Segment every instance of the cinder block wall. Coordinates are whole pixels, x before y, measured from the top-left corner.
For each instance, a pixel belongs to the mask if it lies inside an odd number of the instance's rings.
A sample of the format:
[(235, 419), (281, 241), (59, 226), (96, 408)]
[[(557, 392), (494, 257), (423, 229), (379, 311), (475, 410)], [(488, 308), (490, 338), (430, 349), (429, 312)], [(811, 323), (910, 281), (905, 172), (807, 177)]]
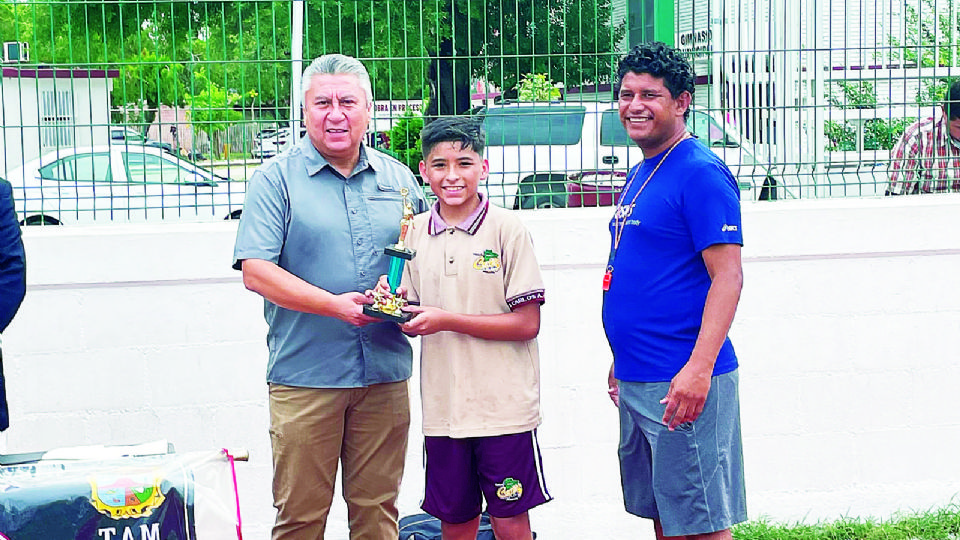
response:
[[(948, 503), (960, 489), (960, 460), (955, 459), (960, 433), (960, 364), (955, 360), (960, 346), (960, 195), (876, 200), (820, 200), (744, 204), (744, 291), (732, 334), (741, 362), (741, 391), (750, 516), (786, 521), (832, 519), (847, 515), (882, 517)], [(0, 452), (11, 453), (87, 444), (127, 444), (167, 438), (181, 451), (241, 447), (251, 451), (251, 461), (238, 467), (245, 538), (267, 540), (273, 516), (270, 492), (271, 467), (266, 405), (264, 325), (260, 298), (244, 289), (238, 273), (229, 268), (236, 224), (226, 223), (26, 229), (30, 291), (20, 313), (2, 338), (13, 427), (0, 436)], [(548, 288), (541, 333), (544, 423), (540, 431), (548, 484), (556, 500), (533, 512), (533, 525), (542, 538), (652, 538), (649, 524), (624, 514), (619, 494), (616, 412), (606, 396), (606, 375), (611, 359), (600, 323), (600, 279), (607, 254), (609, 208), (523, 212), (533, 236)], [(416, 513), (423, 483), (417, 399), (401, 502), (401, 514)], [(346, 510), (340, 501), (333, 508), (327, 538), (347, 539)]]

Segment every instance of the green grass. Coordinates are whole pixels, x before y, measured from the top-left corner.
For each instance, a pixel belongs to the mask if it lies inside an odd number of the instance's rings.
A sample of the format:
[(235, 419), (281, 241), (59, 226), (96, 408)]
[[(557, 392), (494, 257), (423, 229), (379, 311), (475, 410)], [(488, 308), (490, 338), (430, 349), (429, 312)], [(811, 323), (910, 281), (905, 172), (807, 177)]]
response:
[(799, 523), (791, 525), (773, 524), (763, 520), (747, 522), (733, 527), (733, 537), (737, 540), (941, 540), (960, 539), (960, 506), (954, 502), (946, 507), (910, 515), (896, 516), (889, 520), (882, 520), (847, 518), (832, 522), (819, 523), (811, 525)]

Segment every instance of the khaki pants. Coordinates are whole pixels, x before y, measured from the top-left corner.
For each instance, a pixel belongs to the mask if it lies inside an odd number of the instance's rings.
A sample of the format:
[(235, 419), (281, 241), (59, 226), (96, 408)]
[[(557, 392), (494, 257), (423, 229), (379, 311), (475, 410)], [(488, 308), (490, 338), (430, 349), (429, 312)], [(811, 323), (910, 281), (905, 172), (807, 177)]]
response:
[(398, 512), (396, 504), (405, 458), (410, 420), (407, 381), (350, 389), (313, 389), (270, 384), (269, 396), (274, 473), (273, 486), (274, 504), (278, 513), (272, 536), (272, 540), (318, 540), (323, 538), (328, 514), (332, 501), (339, 460), (343, 465), (343, 494), (347, 505), (351, 540), (395, 540), (398, 536)]

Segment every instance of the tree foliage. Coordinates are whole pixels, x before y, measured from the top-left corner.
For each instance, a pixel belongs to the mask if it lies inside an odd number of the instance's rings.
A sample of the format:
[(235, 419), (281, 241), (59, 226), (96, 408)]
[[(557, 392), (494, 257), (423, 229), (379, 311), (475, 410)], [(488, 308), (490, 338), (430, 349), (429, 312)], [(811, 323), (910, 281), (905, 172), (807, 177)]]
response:
[(561, 95), (559, 90), (553, 82), (549, 80), (545, 74), (531, 74), (527, 73), (520, 81), (517, 86), (518, 99), (521, 101), (551, 101), (560, 99)]
[(241, 105), (272, 117), (286, 118), (292, 77), (290, 45), (291, 25), (291, 2), (277, 1), (238, 1), (234, 2), (209, 2), (197, 9), (196, 18), (203, 23), (203, 31), (192, 42), (190, 54), (198, 66), (206, 70), (209, 79), (224, 88), (241, 95)]
[(960, 66), (960, 49), (956, 44), (960, 38), (960, 12), (955, 1), (947, 0), (912, 0), (904, 3), (904, 22), (903, 26), (906, 30), (902, 40), (895, 36), (891, 37), (892, 52), (890, 57), (901, 60), (906, 64), (921, 67), (937, 67)]
[(945, 77), (938, 80), (932, 80), (926, 79), (921, 81), (921, 85), (918, 91), (916, 100), (919, 105), (938, 105), (943, 103), (949, 87), (960, 79), (956, 77)]
[[(197, 94), (186, 95), (186, 100), (190, 106), (188, 117), (194, 127), (194, 132), (206, 131), (210, 141), (215, 141), (214, 133), (225, 131), (232, 124), (243, 120), (243, 113), (237, 109), (242, 100), (241, 96), (235, 92), (224, 89), (208, 78), (205, 68), (200, 71), (194, 74), (195, 88), (199, 89)], [(222, 148), (215, 146), (210, 149), (214, 155), (219, 154)]]
[[(868, 120), (863, 124), (862, 145), (864, 151), (891, 150), (896, 144), (906, 128), (912, 123), (915, 119), (897, 118), (887, 119), (877, 118)], [(849, 122), (825, 121), (825, 133), (828, 139), (827, 150), (832, 151), (858, 151), (856, 130)]]
[(158, 57), (155, 52), (143, 48), (138, 57), (133, 58), (129, 64), (123, 66), (121, 80), (115, 83), (112, 98), (114, 106), (142, 100), (146, 103), (149, 109), (157, 110), (160, 104), (181, 106), (185, 103), (186, 87), (184, 80), (185, 66), (166, 57)]
[(389, 133), (390, 141), (389, 152), (409, 167), (415, 176), (419, 177), (419, 163), (422, 158), (422, 150), (420, 134), (424, 124), (422, 115), (407, 110), (393, 126)]
[[(421, 99), (432, 85), (437, 100), (458, 93), (457, 104), (469, 103), (469, 84), (478, 78), (511, 90), (525, 73), (543, 73), (570, 86), (586, 82), (607, 82), (611, 77), (616, 46), (625, 31), (624, 24), (611, 25), (611, 0), (308, 0), (305, 5), (304, 61), (328, 52), (340, 52), (360, 58), (370, 70), (376, 99)], [(92, 2), (88, 0), (0, 0), (0, 26), (5, 29), (4, 40), (29, 41), (33, 60), (46, 65), (120, 69), (123, 73), (112, 98), (115, 107), (142, 100), (155, 109), (159, 104), (184, 105), (186, 95), (199, 96), (201, 82), (193, 75), (203, 70), (207, 81), (243, 97), (244, 108), (282, 117), (290, 96), (292, 2), (276, 0), (202, 1), (126, 1)]]
[(427, 34), (421, 32), (425, 18), (429, 19), (437, 1), (377, 0), (376, 2), (315, 0), (307, 2), (305, 18), (305, 58), (310, 59), (329, 53), (340, 53), (356, 57), (362, 60), (370, 73), (375, 99), (421, 99), (424, 95), (425, 59), (432, 45)]
[(224, 130), (232, 123), (240, 120), (244, 117), (235, 107), (241, 100), (241, 96), (235, 92), (225, 90), (207, 77), (204, 69), (194, 76), (199, 92), (195, 95), (188, 95), (187, 100), (190, 105), (190, 119), (197, 128), (211, 132)]
[(841, 81), (836, 83), (837, 87), (841, 90), (842, 97), (832, 92), (828, 92), (827, 97), (831, 105), (839, 108), (870, 109), (876, 108), (877, 103), (877, 99), (875, 87), (873, 83), (868, 81), (861, 81), (853, 82)]
[(470, 82), (474, 79), (488, 81), (504, 89), (513, 89), (525, 73), (545, 73), (550, 79), (563, 81), (568, 87), (587, 82), (608, 82), (613, 74), (616, 45), (625, 33), (624, 23), (612, 24), (611, 0), (471, 0), (379, 0), (375, 2), (332, 0), (315, 0), (307, 4), (307, 57), (333, 52), (340, 52), (361, 58), (371, 71), (376, 99), (419, 99), (428, 91), (427, 81), (433, 88), (432, 102), (435, 106), (443, 97), (452, 103), (445, 114), (462, 113), (469, 107)]

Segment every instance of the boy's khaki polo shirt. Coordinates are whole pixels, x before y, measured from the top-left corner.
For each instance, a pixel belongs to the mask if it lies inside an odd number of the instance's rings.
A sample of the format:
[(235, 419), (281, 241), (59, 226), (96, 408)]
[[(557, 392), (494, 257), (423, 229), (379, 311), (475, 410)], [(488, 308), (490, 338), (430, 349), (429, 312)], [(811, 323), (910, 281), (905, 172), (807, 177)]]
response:
[[(416, 256), (406, 264), (403, 281), (409, 300), (453, 312), (469, 314), (499, 314), (529, 302), (544, 302), (544, 286), (529, 233), (513, 212), (490, 204), (484, 198), (477, 212), (463, 223), (453, 227), (444, 224), (436, 210), (416, 216), (408, 243), (416, 252)], [(459, 438), (489, 436), (517, 433), (534, 429), (541, 422), (539, 357), (536, 340), (520, 341), (492, 341), (452, 332), (439, 332), (421, 338), (421, 388), (424, 435)]]

